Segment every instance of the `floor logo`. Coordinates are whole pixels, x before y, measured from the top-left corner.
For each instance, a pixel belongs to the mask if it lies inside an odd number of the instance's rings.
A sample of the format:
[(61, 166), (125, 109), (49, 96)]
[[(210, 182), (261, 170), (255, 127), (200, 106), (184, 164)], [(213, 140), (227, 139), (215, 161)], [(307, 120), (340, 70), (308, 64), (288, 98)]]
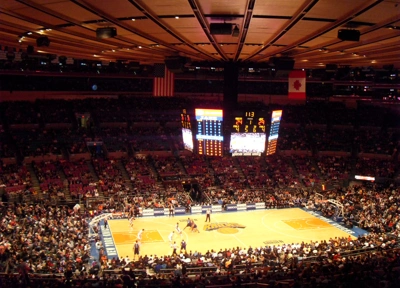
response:
[(207, 231), (211, 231), (216, 230), (221, 233), (226, 234), (234, 234), (238, 232), (238, 228), (244, 229), (246, 226), (236, 223), (222, 222), (220, 223), (213, 223), (205, 224), (203, 230)]

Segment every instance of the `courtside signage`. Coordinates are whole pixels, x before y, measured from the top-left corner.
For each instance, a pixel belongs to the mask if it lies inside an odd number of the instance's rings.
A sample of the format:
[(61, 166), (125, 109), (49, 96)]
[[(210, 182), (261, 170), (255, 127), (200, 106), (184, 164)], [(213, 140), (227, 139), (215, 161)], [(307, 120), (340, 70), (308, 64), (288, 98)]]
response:
[(101, 225), (102, 238), (106, 253), (108, 258), (111, 259), (114, 257), (118, 257), (118, 255), (112, 235), (110, 229), (105, 229), (104, 226), (105, 225)]

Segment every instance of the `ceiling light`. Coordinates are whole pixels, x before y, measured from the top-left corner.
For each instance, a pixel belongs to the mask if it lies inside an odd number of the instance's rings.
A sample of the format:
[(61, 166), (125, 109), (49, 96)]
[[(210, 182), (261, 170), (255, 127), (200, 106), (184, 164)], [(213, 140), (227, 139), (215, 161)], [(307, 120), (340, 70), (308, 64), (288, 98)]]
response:
[(373, 64), (378, 62), (376, 60), (372, 60), (371, 63), (373, 63)]
[(112, 48), (112, 52), (115, 52), (114, 48), (113, 50)]
[(179, 19), (179, 16), (175, 16), (175, 19)]
[(47, 31), (51, 31), (53, 30), (49, 28), (47, 29), (45, 30)]
[(28, 31), (30, 32), (27, 32), (27, 35), (32, 35), (32, 32)]
[(141, 47), (143, 46), (138, 46), (139, 49), (143, 48)]
[(134, 21), (137, 19), (133, 18), (130, 20)]
[(39, 30), (39, 33), (43, 33), (45, 31), (43, 30)]

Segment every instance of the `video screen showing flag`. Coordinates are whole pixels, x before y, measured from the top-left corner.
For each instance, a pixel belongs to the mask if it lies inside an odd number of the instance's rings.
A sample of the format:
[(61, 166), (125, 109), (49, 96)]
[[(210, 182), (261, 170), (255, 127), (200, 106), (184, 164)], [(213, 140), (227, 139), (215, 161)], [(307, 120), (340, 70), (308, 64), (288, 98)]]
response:
[(194, 148), (193, 137), (192, 132), (191, 130), (186, 128), (182, 128), (182, 134), (184, 149), (193, 152)]
[(266, 155), (271, 155), (275, 153), (276, 151), (277, 143), (279, 135), (279, 130), (282, 114), (282, 110), (276, 110), (272, 111), (270, 131), (267, 144), (267, 148)]
[(230, 153), (232, 153), (232, 156), (260, 156), (264, 153), (265, 149), (266, 135), (265, 133), (231, 133), (230, 146)]
[(197, 148), (198, 154), (202, 155), (213, 156), (223, 156), (223, 110), (217, 109), (195, 109), (195, 116), (197, 123), (197, 132), (196, 136), (197, 144)]

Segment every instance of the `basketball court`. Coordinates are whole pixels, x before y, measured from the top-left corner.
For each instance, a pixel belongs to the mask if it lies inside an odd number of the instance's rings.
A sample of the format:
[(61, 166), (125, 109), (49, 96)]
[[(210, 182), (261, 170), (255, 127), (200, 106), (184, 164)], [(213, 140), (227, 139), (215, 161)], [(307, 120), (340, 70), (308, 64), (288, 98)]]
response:
[[(206, 215), (200, 214), (170, 217), (166, 216), (137, 218), (132, 229), (127, 219), (109, 220), (108, 224), (119, 256), (133, 258), (133, 246), (140, 228), (145, 229), (142, 236), (140, 255), (170, 255), (172, 251), (168, 237), (171, 231), (175, 231), (173, 240), (179, 245), (183, 238), (186, 242), (188, 251), (198, 251), (203, 253), (212, 249), (216, 250), (235, 247), (256, 247), (270, 245), (278, 245), (286, 243), (296, 243), (325, 240), (336, 237), (354, 237), (342, 229), (335, 227), (322, 219), (318, 218), (299, 208), (277, 209), (211, 214), (211, 223), (205, 223)], [(185, 228), (188, 217), (195, 221), (200, 232), (192, 232), (189, 228)], [(177, 222), (183, 232), (181, 236), (177, 234), (175, 228)]]

